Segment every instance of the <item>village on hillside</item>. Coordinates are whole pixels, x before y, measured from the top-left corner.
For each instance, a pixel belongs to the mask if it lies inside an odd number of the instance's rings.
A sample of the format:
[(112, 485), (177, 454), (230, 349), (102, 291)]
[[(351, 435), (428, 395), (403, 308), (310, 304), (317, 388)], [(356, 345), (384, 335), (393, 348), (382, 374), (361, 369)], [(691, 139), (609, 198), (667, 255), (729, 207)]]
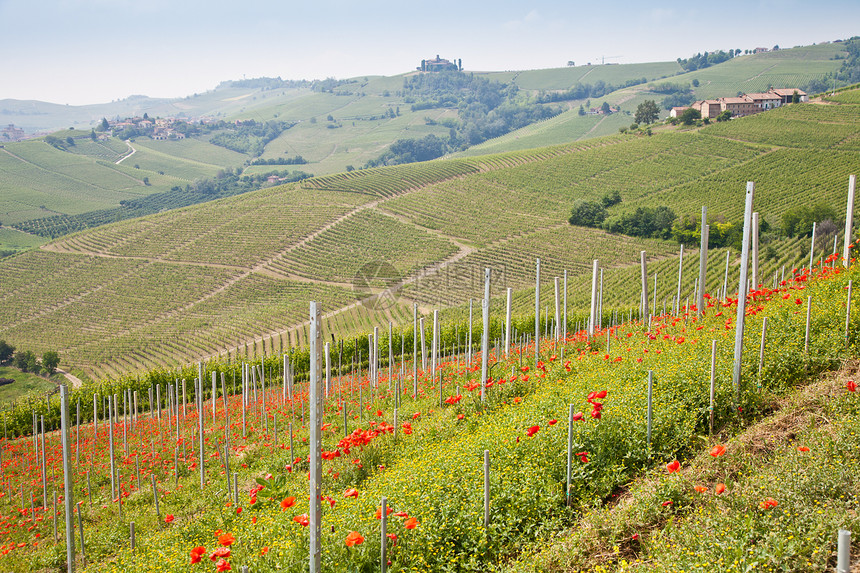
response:
[(701, 113), (702, 118), (714, 119), (728, 111), (732, 117), (743, 117), (792, 103), (808, 102), (808, 95), (802, 90), (790, 88), (771, 88), (766, 92), (745, 94), (735, 97), (724, 97), (715, 99), (695, 101), (690, 106), (673, 107), (670, 111), (670, 117), (678, 117), (689, 108)]

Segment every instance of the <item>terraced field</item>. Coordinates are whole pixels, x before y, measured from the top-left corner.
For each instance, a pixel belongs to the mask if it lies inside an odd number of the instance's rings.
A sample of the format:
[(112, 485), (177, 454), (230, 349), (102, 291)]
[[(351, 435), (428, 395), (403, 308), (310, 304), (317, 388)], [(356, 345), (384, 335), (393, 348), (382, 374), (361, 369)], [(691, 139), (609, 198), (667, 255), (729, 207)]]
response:
[[(570, 206), (578, 199), (598, 199), (618, 189), (623, 201), (608, 210), (615, 217), (639, 207), (670, 206), (678, 215), (696, 215), (704, 203), (712, 216), (737, 222), (746, 180), (757, 182), (756, 210), (775, 228), (788, 206), (825, 201), (842, 210), (848, 174), (860, 172), (860, 160), (850, 147), (860, 138), (858, 106), (804, 104), (697, 130), (661, 130), (650, 136), (616, 135), (559, 146), (325, 176), (74, 234), (25, 254), (0, 262), (0, 337), (36, 351), (59, 349), (64, 363), (91, 377), (155, 366), (168, 366), (221, 353), (270, 353), (305, 342), (307, 300), (319, 300), (326, 315), (325, 322), (341, 336), (366, 332), (374, 326), (411, 325), (413, 302), (423, 314), (443, 307), (445, 320), (462, 320), (468, 299), (481, 298), (483, 268), (494, 268), (494, 309), (498, 310), (505, 287), (515, 288), (515, 310), (533, 309), (534, 258), (543, 259), (543, 305), (551, 306), (553, 278), (569, 271), (569, 305), (582, 307), (590, 295), (590, 261), (596, 257), (604, 270), (604, 308), (624, 311), (639, 305), (639, 251), (648, 252), (650, 281), (657, 277), (656, 305), (672, 305), (677, 286), (677, 243), (643, 240), (567, 225)], [(357, 269), (378, 259), (389, 263), (403, 275), (390, 304), (377, 307), (358, 303), (370, 292), (352, 287)], [(760, 275), (764, 283), (809, 259), (808, 239), (783, 240), (765, 233)], [(706, 291), (715, 292), (723, 287), (726, 251), (711, 250)], [(684, 259), (681, 300), (693, 297), (697, 256), (692, 249)], [(831, 253), (833, 236), (818, 238), (816, 258)], [(729, 254), (729, 281), (736, 280), (737, 252)]]

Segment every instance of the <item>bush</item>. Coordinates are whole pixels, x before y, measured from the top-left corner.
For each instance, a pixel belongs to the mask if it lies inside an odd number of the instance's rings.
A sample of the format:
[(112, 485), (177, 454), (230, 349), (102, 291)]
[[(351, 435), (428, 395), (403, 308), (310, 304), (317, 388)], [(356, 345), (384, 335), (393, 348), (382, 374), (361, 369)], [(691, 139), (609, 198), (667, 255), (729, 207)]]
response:
[(639, 207), (632, 213), (628, 213), (608, 222), (604, 227), (607, 231), (643, 238), (653, 238), (668, 239), (672, 233), (672, 227), (676, 217), (674, 212), (669, 207), (661, 206), (656, 208)]
[(603, 203), (596, 201), (578, 200), (573, 207), (568, 221), (572, 225), (591, 227), (599, 227), (607, 217), (607, 213)]
[(782, 233), (788, 237), (810, 237), (812, 233), (812, 228), (813, 222), (821, 223), (827, 221), (833, 221), (837, 219), (836, 211), (827, 204), (820, 203), (810, 207), (801, 205), (791, 208), (782, 215)]

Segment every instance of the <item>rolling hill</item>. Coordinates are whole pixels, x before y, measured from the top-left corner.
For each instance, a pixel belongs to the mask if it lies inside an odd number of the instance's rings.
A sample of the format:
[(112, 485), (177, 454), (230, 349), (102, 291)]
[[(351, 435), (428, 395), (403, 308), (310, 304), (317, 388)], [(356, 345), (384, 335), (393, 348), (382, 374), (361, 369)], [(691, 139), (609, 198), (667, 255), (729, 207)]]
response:
[[(398, 76), (353, 78), (339, 81), (299, 82), (265, 79), (225, 82), (208, 92), (170, 101), (136, 96), (101, 106), (59, 106), (37, 102), (0, 101), (0, 121), (21, 122), (30, 129), (71, 125), (74, 129), (55, 133), (57, 138), (75, 137), (75, 145), (56, 148), (37, 141), (5, 144), (0, 151), (0, 223), (48, 238), (117, 220), (153, 213), (260, 187), (258, 183), (209, 196), (184, 191), (198, 180), (214, 178), (225, 169), (263, 179), (274, 171), (297, 179), (301, 172), (322, 175), (355, 169), (375, 160), (397, 140), (420, 139), (431, 135), (445, 141), (463, 120), (453, 103), (416, 101), (416, 94), (405, 89), (417, 76), (412, 72)], [(841, 65), (844, 43), (831, 43), (736, 57), (716, 65), (685, 74), (679, 62), (614, 65), (593, 65), (512, 72), (474, 72), (476, 78), (517, 86), (519, 102), (538, 100), (562, 113), (472, 146), (454, 156), (463, 157), (528, 149), (610, 135), (631, 124), (633, 111), (644, 99), (663, 99), (654, 86), (667, 81), (681, 85), (698, 84), (688, 96), (702, 98), (764, 89), (769, 85), (803, 85), (813, 80), (823, 81)], [(263, 147), (260, 159), (275, 161), (301, 156), (307, 163), (293, 166), (249, 165), (255, 155), (212, 144), (215, 138), (230, 131), (229, 126), (216, 131), (206, 130), (181, 140), (156, 141), (146, 137), (134, 137), (128, 144), (115, 138), (90, 142), (89, 131), (103, 117), (118, 118), (144, 114), (151, 117), (208, 118), (215, 120), (278, 121), (290, 126)], [(18, 251), (44, 241), (34, 237), (25, 240), (7, 232), (0, 236), (0, 252)], [(579, 115), (580, 106), (597, 107), (604, 101), (622, 110), (610, 115)], [(551, 100), (575, 86), (586, 86), (597, 98)]]
[[(468, 300), (481, 298), (483, 267), (493, 268), (493, 303), (498, 306), (505, 287), (515, 288), (515, 309), (528, 310), (536, 256), (542, 259), (545, 303), (549, 305), (553, 278), (569, 270), (571, 305), (582, 306), (590, 280), (590, 260), (598, 257), (605, 271), (605, 306), (626, 312), (636, 301), (639, 250), (645, 249), (658, 279), (658, 302), (671, 301), (677, 269), (677, 244), (654, 239), (644, 240), (566, 224), (571, 204), (578, 199), (596, 199), (618, 189), (623, 201), (610, 209), (613, 216), (632, 212), (638, 207), (668, 205), (679, 215), (695, 216), (702, 205), (727, 222), (739, 221), (746, 180), (756, 181), (756, 206), (771, 229), (779, 227), (781, 216), (794, 205), (825, 202), (842, 211), (848, 175), (860, 171), (856, 150), (860, 134), (860, 111), (851, 92), (844, 92), (837, 103), (795, 105), (701, 129), (658, 129), (653, 135), (619, 134), (545, 148), (333, 174), (79, 232), (0, 262), (0, 337), (25, 348), (60, 350), (64, 364), (94, 378), (147, 367), (174, 365), (223, 352), (273, 352), (305, 341), (307, 300), (319, 300), (326, 313), (326, 328), (343, 336), (388, 323), (411, 324), (413, 301), (423, 313), (442, 307), (447, 321), (462, 318)], [(367, 293), (358, 277), (366, 263), (387, 262), (400, 277), (392, 304), (379, 306), (358, 303)], [(761, 275), (768, 282), (781, 267), (809, 257), (807, 240), (788, 240), (780, 258), (763, 257)], [(714, 250), (707, 285), (710, 291), (721, 286), (726, 251)], [(693, 290), (693, 255), (686, 258), (682, 300)], [(830, 253), (833, 235), (818, 241), (819, 254)], [(764, 241), (784, 241), (771, 232)]]

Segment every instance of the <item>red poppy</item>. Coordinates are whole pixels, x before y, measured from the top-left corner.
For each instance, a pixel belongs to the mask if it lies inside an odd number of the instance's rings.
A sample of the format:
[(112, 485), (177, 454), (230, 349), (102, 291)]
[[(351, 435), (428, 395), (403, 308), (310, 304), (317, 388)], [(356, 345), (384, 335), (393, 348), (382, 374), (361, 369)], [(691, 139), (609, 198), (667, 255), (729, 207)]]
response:
[(265, 546), (261, 549), (260, 554), (262, 555), (266, 555), (270, 550), (271, 549), (267, 546)]
[(768, 497), (760, 503), (760, 508), (763, 509), (768, 509), (772, 507), (777, 507), (778, 503), (774, 498)]
[(191, 564), (194, 564), (200, 562), (203, 554), (206, 552), (205, 547), (199, 546), (192, 549), (190, 553), (191, 560)]
[(402, 425), (403, 433), (407, 435), (412, 435), (413, 431), (411, 423), (407, 422), (403, 422)]
[(389, 533), (385, 535), (387, 536), (387, 537), (391, 542), (391, 546), (396, 546), (398, 539), (397, 535), (395, 534)]
[(348, 488), (344, 493), (343, 497), (345, 498), (352, 497), (357, 499), (359, 493), (356, 489), (352, 488)]
[(300, 514), (302, 515), (297, 515), (293, 517), (293, 521), (303, 526), (303, 527), (307, 527), (309, 524), (309, 519), (307, 514)]
[(211, 552), (210, 558), (213, 562), (221, 558), (231, 557), (231, 550), (227, 547), (220, 547)]
[(722, 494), (726, 491), (726, 487), (724, 483), (720, 483), (715, 486), (715, 493), (718, 495)]
[(541, 428), (537, 425), (528, 428), (526, 432), (527, 436), (530, 437), (537, 433), (540, 429)]
[(550, 426), (554, 426), (553, 425), (557, 424), (558, 420), (557, 419), (553, 419), (548, 422), (549, 427)]
[(726, 451), (725, 447), (721, 445), (715, 445), (710, 451), (710, 455), (714, 457), (719, 457), (724, 455)]
[(235, 538), (232, 534), (226, 533), (225, 534), (219, 535), (218, 539), (219, 543), (224, 546), (230, 546), (235, 542)]
[(699, 493), (703, 493), (707, 491), (708, 489), (706, 486), (698, 485), (694, 487), (695, 491)]
[(408, 517), (408, 513), (406, 512), (401, 511), (399, 512), (394, 513), (394, 516), (402, 518), (404, 518)]
[(419, 524), (419, 523), (416, 518), (412, 517), (411, 517), (404, 522), (404, 527), (407, 529), (412, 529), (416, 528)]
[(673, 501), (669, 500), (662, 502), (661, 506), (665, 507), (673, 504)]
[(231, 571), (231, 565), (224, 559), (220, 559), (216, 564), (216, 571), (218, 572)]
[[(378, 520), (381, 519), (381, 507), (377, 507), (374, 517)], [(386, 516), (391, 514), (394, 510), (390, 507), (386, 507)]]
[(167, 514), (164, 521), (169, 524), (173, 522), (174, 522), (175, 518), (173, 514)]
[(350, 547), (364, 543), (364, 537), (356, 531), (351, 531), (347, 536), (345, 540), (345, 546)]
[(584, 463), (588, 463), (589, 461), (587, 457), (588, 453), (583, 451), (583, 452), (576, 453), (575, 455), (579, 457), (581, 462)]
[(573, 421), (580, 421), (584, 419), (584, 414), (581, 412), (577, 412), (579, 413), (574, 414), (572, 418)]
[(855, 392), (857, 387), (856, 383), (852, 380), (849, 380), (846, 384), (846, 389), (851, 392)]
[(675, 473), (680, 471), (680, 463), (676, 460), (674, 460), (674, 461), (667, 464), (666, 467), (667, 472), (671, 474), (671, 473)]
[(289, 508), (295, 505), (296, 499), (295, 497), (290, 496), (281, 501), (280, 506), (282, 511), (286, 511)]

